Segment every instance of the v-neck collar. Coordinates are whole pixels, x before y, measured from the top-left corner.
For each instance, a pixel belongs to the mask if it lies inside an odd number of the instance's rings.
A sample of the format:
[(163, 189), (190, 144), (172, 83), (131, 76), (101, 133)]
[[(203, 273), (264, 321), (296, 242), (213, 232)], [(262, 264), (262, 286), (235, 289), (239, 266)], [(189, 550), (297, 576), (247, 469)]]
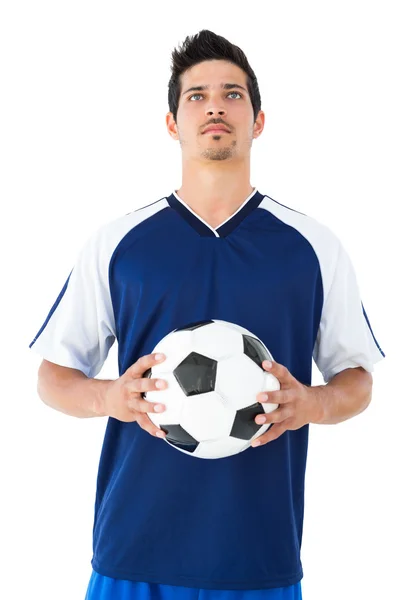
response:
[(259, 191), (255, 188), (239, 207), (234, 214), (229, 217), (217, 227), (213, 228), (188, 206), (178, 195), (175, 190), (167, 198), (170, 207), (177, 211), (202, 237), (225, 237), (233, 231), (251, 211), (258, 207), (264, 197)]

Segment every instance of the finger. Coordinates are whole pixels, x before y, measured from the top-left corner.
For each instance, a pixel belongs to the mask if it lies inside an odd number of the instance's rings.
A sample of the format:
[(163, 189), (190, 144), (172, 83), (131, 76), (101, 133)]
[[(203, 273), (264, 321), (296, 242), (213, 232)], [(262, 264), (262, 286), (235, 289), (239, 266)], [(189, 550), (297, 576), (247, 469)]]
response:
[(128, 407), (132, 410), (136, 410), (142, 413), (154, 412), (158, 413), (162, 412), (166, 409), (165, 405), (160, 401), (149, 401), (146, 399), (144, 394), (149, 391), (160, 391), (164, 390), (168, 387), (168, 383), (165, 379), (153, 378), (138, 378), (126, 383), (126, 387), (128, 395)]
[(166, 410), (166, 406), (161, 402), (151, 402), (144, 399), (138, 394), (133, 394), (127, 403), (128, 408), (133, 411), (137, 411), (138, 413), (145, 414), (150, 412), (160, 414)]
[(263, 361), (262, 364), (263, 368), (268, 372), (274, 375), (279, 381), (281, 385), (287, 385), (289, 386), (293, 378), (289, 370), (283, 365), (274, 361), (270, 361), (272, 366), (268, 367), (268, 361)]
[(276, 439), (281, 435), (287, 430), (284, 422), (280, 423), (272, 424), (266, 433), (261, 435), (251, 443), (251, 446), (254, 447), (260, 446), (270, 442)]
[(290, 396), (287, 392), (287, 390), (281, 390), (277, 390), (258, 393), (256, 397), (258, 402), (263, 403), (282, 404), (286, 403), (290, 401)]
[(159, 354), (157, 353), (141, 356), (136, 362), (127, 369), (126, 373), (133, 378), (142, 377), (143, 373), (148, 369), (154, 366), (163, 362), (166, 357), (162, 352), (162, 358), (157, 360), (156, 356)]
[(159, 438), (165, 438), (166, 436), (165, 432), (154, 424), (147, 415), (143, 414), (138, 414), (137, 421), (140, 427), (152, 435)]
[(281, 407), (274, 410), (268, 413), (264, 414), (260, 414), (255, 417), (254, 420), (257, 424), (278, 423), (284, 420), (292, 417), (292, 411), (286, 407)]
[(126, 387), (130, 393), (139, 394), (143, 394), (150, 391), (157, 391), (166, 389), (168, 387), (168, 383), (165, 379), (159, 378), (144, 377), (140, 377), (126, 383)]

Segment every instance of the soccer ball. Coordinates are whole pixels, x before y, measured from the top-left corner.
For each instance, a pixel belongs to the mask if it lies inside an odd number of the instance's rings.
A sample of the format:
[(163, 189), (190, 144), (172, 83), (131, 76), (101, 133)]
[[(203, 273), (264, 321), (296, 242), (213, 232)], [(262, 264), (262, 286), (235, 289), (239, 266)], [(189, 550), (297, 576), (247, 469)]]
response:
[(152, 352), (163, 352), (166, 357), (162, 363), (147, 370), (142, 376), (166, 379), (168, 386), (165, 390), (143, 392), (142, 397), (149, 401), (163, 403), (167, 409), (162, 413), (147, 413), (151, 420), (166, 433), (164, 441), (174, 448), (192, 457), (213, 459), (227, 457), (241, 452), (250, 447), (252, 441), (266, 431), (272, 424), (259, 425), (254, 420), (256, 415), (271, 412), (280, 405), (269, 403), (259, 403), (255, 397), (262, 391), (280, 390), (280, 384), (277, 378), (263, 369), (262, 360), (273, 360), (271, 354), (259, 338), (246, 329), (234, 323), (214, 319), (189, 324), (184, 327), (175, 329), (160, 340)]

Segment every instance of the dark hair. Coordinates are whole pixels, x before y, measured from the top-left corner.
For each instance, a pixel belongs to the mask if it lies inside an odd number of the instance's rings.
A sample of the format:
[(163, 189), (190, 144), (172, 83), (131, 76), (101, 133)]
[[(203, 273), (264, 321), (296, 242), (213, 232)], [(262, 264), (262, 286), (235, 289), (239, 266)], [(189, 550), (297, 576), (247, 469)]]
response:
[(209, 30), (204, 29), (192, 36), (187, 36), (181, 46), (172, 51), (171, 77), (168, 84), (168, 100), (169, 108), (176, 122), (179, 99), (181, 92), (181, 75), (189, 68), (197, 64), (206, 60), (225, 60), (237, 65), (247, 74), (246, 82), (254, 112), (254, 122), (261, 107), (261, 99), (257, 79), (253, 70), (250, 66), (244, 53), (238, 46), (234, 45), (223, 37), (216, 34)]

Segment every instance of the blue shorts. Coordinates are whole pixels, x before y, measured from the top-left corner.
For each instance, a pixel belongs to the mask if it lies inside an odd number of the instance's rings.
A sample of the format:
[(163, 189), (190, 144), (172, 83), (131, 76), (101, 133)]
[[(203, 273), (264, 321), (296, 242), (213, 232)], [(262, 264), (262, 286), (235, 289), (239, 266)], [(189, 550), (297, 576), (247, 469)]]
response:
[(142, 582), (136, 582), (112, 578), (100, 575), (93, 569), (86, 594), (85, 600), (302, 600), (301, 582), (285, 587), (267, 589), (247, 590), (219, 590), (203, 589)]

